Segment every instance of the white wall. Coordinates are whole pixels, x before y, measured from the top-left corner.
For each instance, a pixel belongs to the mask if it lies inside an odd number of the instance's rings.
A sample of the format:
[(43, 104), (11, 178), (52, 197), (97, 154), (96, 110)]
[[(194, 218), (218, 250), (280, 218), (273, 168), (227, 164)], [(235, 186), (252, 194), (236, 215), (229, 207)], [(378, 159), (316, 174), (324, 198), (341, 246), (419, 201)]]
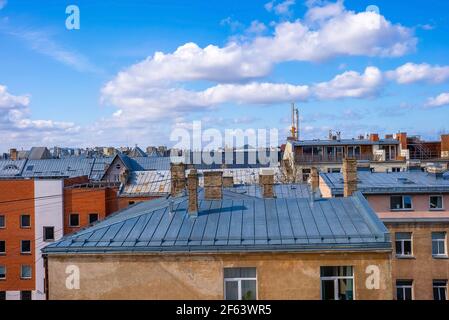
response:
[(45, 299), (44, 286), (44, 277), (45, 275), (44, 264), (41, 251), (42, 248), (50, 243), (43, 241), (43, 227), (54, 227), (55, 237), (55, 241), (61, 238), (63, 234), (63, 219), (64, 215), (63, 196), (63, 180), (35, 180), (34, 186), (35, 190), (35, 260), (36, 258), (35, 267), (36, 290), (33, 293), (33, 299), (40, 300)]

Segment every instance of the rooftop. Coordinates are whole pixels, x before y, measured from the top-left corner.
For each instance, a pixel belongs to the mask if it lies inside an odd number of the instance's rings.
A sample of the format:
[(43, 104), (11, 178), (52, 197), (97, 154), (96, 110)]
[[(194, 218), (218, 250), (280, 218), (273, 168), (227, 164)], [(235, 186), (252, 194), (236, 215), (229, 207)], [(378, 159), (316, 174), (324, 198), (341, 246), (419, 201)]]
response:
[[(365, 194), (401, 193), (405, 192), (410, 193), (449, 192), (449, 173), (441, 175), (419, 171), (411, 171), (392, 173), (362, 171), (358, 171), (358, 190)], [(320, 175), (331, 190), (333, 195), (339, 195), (343, 194), (343, 187), (344, 185), (342, 173), (321, 173)]]
[(336, 140), (324, 139), (322, 140), (319, 139), (315, 140), (310, 140), (290, 141), (295, 146), (332, 146), (355, 145), (398, 145), (399, 141), (395, 139), (380, 139), (377, 141), (372, 141), (368, 139), (344, 139)]
[(387, 229), (378, 218), (360, 193), (356, 193), (353, 197), (312, 200), (308, 198), (288, 198), (266, 199), (243, 195), (225, 190), (223, 200), (203, 200), (200, 195), (198, 217), (191, 217), (187, 212), (188, 200), (186, 196), (162, 198), (137, 204), (121, 211), (79, 232), (66, 236), (60, 240), (49, 245), (42, 250), (45, 253), (107, 253), (130, 252), (234, 252), (288, 251), (295, 252), (325, 250), (363, 251), (378, 250), (390, 250), (391, 245)]

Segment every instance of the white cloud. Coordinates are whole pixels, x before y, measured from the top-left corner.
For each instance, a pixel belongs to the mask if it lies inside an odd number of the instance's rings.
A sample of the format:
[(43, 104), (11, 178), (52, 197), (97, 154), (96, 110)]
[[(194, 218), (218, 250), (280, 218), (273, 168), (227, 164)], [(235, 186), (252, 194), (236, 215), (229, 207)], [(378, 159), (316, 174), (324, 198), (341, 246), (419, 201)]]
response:
[(260, 34), (266, 31), (267, 29), (266, 25), (264, 23), (257, 21), (259, 20), (253, 20), (250, 25), (246, 31), (251, 34)]
[(449, 80), (449, 66), (433, 66), (426, 63), (419, 64), (411, 63), (407, 63), (394, 70), (386, 72), (386, 74), (389, 79), (394, 80), (400, 84), (408, 84), (417, 82), (440, 83)]
[(426, 104), (426, 107), (431, 108), (436, 108), (449, 105), (449, 92), (445, 92), (435, 97), (429, 98)]
[(335, 3), (328, 4), (324, 6), (311, 6), (307, 12), (305, 17), (307, 21), (312, 22), (321, 22), (333, 17), (340, 15), (344, 12), (345, 8), (344, 9), (343, 1), (338, 1)]
[(365, 98), (375, 96), (381, 88), (383, 81), (382, 73), (377, 67), (367, 67), (363, 74), (353, 71), (348, 71), (336, 76), (335, 78), (328, 82), (323, 82), (318, 84), (313, 87), (313, 92), (316, 97), (323, 100), (326, 99), (353, 98)]

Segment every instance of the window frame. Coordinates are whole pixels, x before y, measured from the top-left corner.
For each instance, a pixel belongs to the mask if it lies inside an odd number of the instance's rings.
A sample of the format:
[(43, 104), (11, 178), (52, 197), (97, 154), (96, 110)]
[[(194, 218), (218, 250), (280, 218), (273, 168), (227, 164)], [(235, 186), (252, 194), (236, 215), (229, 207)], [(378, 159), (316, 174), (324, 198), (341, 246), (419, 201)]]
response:
[(7, 266), (2, 264), (1, 266), (0, 264), (0, 267), (3, 267), (4, 269), (4, 277), (0, 277), (0, 281), (3, 281), (7, 279)]
[[(23, 255), (28, 255), (32, 253), (32, 244), (31, 240), (20, 240), (20, 253)], [(23, 251), (23, 243), (27, 241), (28, 243), (29, 241), (29, 251)]]
[[(20, 228), (23, 229), (30, 229), (31, 227), (31, 215), (27, 214), (21, 214), (20, 217)], [(23, 217), (29, 217), (29, 225), (27, 226), (26, 227), (23, 223)]]
[[(430, 195), (429, 198), (429, 210), (432, 211), (444, 211), (444, 196), (442, 195)], [(440, 197), (441, 199), (441, 208), (431, 208), (431, 198), (433, 197)]]
[[(54, 226), (43, 226), (43, 236), (42, 238), (44, 242), (54, 242), (55, 240), (55, 230)], [(53, 230), (53, 238), (51, 239), (47, 239), (46, 236), (46, 229), (48, 228), (52, 228)]]
[[(446, 258), (448, 257), (447, 242), (447, 233), (444, 231), (433, 231), (435, 232), (431, 232), (431, 240), (432, 244), (431, 248), (432, 252), (432, 257), (437, 258)], [(444, 253), (440, 253), (434, 254), (433, 252), (434, 246), (434, 242), (438, 242), (437, 243), (441, 242), (443, 243)], [(444, 233), (444, 239), (433, 239), (433, 234), (435, 234), (436, 233)], [(439, 252), (439, 247), (437, 244), (437, 246)]]
[[(403, 289), (401, 290), (410, 289), (411, 293), (410, 296), (412, 301), (413, 299), (414, 301), (414, 281), (412, 280), (406, 280), (398, 279), (400, 280), (396, 280), (396, 285), (395, 283), (396, 291), (396, 300), (401, 301), (408, 301), (405, 299), (398, 300), (398, 289)], [(409, 281), (412, 283), (409, 285), (405, 285), (403, 284), (398, 286), (398, 282), (400, 281), (405, 282), (405, 281)], [(406, 295), (404, 294), (405, 292), (403, 291), (403, 296), (405, 297)]]
[[(69, 227), (80, 227), (80, 214), (78, 213), (70, 213), (69, 216)], [(72, 225), (72, 216), (75, 216), (75, 214), (78, 218), (78, 224), (76, 225)]]
[[(436, 301), (444, 301), (448, 300), (448, 281), (446, 280), (433, 280), (432, 286), (433, 290), (433, 300)], [(440, 295), (440, 293), (439, 289), (443, 289), (445, 293), (445, 300), (441, 299), (435, 299), (435, 289), (439, 290), (438, 291), (439, 297)], [(436, 285), (435, 283), (438, 282), (442, 282), (446, 283), (444, 285), (438, 284)]]
[(6, 255), (7, 251), (6, 242), (6, 240), (0, 240), (0, 242), (3, 242), (4, 244), (4, 250), (2, 253), (0, 250), (0, 256), (5, 255)]
[[(20, 268), (20, 279), (23, 280), (29, 280), (33, 279), (33, 270), (31, 265), (22, 264)], [(24, 267), (29, 267), (30, 271), (30, 275), (29, 277), (25, 277), (23, 274)]]
[(237, 288), (238, 292), (238, 301), (242, 301), (242, 281), (255, 281), (256, 285), (255, 287), (256, 289), (255, 300), (258, 300), (258, 289), (257, 272), (257, 268), (255, 267), (249, 267), (250, 268), (254, 268), (256, 272), (256, 276), (254, 277), (242, 277), (226, 278), (224, 275), (224, 269), (230, 268), (231, 269), (235, 268), (236, 269), (245, 268), (249, 268), (247, 267), (225, 267), (227, 268), (223, 268), (223, 292), (224, 300), (227, 300), (226, 293), (226, 283), (229, 282), (237, 282), (238, 286)]
[[(413, 197), (410, 195), (391, 195), (390, 198), (390, 210), (398, 212), (399, 211), (412, 211), (414, 210), (413, 201)], [(392, 207), (392, 198), (395, 197), (401, 197), (402, 201), (402, 208), (397, 209)], [(410, 199), (411, 207), (409, 208), (405, 208), (405, 203), (404, 199), (405, 197), (409, 197)]]
[[(88, 220), (89, 224), (95, 223), (95, 222), (99, 221), (99, 213), (96, 213), (92, 212), (94, 213), (89, 213), (88, 216)], [(92, 215), (96, 215), (96, 217), (97, 217), (95, 221), (91, 221), (91, 217)]]
[(0, 214), (0, 219), (1, 217), (3, 221), (3, 225), (0, 224), (0, 229), (5, 229), (6, 227), (6, 215), (2, 214)]
[[(348, 301), (352, 301), (356, 300), (355, 278), (354, 273), (354, 266), (320, 266), (320, 300), (324, 301), (323, 300), (323, 281), (334, 281), (334, 300), (332, 301), (339, 301), (339, 280), (347, 279), (352, 280), (352, 300), (346, 300)], [(321, 276), (321, 268), (323, 267), (351, 267), (352, 269), (352, 276)]]
[[(413, 233), (411, 232), (395, 232), (395, 252), (396, 258), (410, 258), (414, 257), (413, 242)], [(410, 241), (410, 254), (404, 254), (404, 245), (405, 241)], [(397, 239), (397, 235), (398, 233), (405, 234), (410, 234), (410, 239)], [(401, 252), (399, 255), (397, 252), (397, 243), (398, 241), (401, 242)]]

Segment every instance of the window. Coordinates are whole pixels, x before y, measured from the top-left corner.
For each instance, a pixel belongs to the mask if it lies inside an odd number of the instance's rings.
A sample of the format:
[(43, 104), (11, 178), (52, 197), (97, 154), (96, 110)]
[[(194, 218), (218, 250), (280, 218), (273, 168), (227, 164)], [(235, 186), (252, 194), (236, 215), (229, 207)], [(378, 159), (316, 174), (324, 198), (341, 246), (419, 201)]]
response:
[(412, 256), (412, 233), (406, 232), (399, 232), (395, 234), (395, 238), (396, 254), (399, 257), (408, 257)]
[(21, 279), (31, 279), (32, 277), (32, 267), (29, 265), (21, 265)]
[(442, 210), (443, 208), (443, 196), (439, 195), (435, 195), (437, 196), (430, 196), (429, 205), (430, 210)]
[(440, 256), (446, 257), (447, 256), (446, 247), (446, 233), (444, 232), (432, 232), (432, 254), (435, 258), (436, 255), (437, 257)]
[(54, 235), (54, 227), (43, 227), (43, 241), (53, 241), (55, 240)]
[(447, 300), (447, 280), (434, 280), (433, 283), (433, 292), (434, 300)]
[(6, 252), (6, 242), (4, 240), (0, 240), (0, 255), (3, 254), (7, 253)]
[(21, 291), (20, 296), (20, 300), (32, 300), (32, 296), (31, 291)]
[(401, 172), (401, 168), (399, 167), (392, 167), (392, 172)]
[(128, 205), (132, 205), (135, 204), (135, 201), (130, 201), (129, 200)]
[(0, 228), (5, 228), (5, 217), (4, 215), (0, 215)]
[(31, 253), (31, 241), (29, 240), (21, 240), (21, 253), (23, 254), (27, 254)]
[(0, 291), (0, 301), (6, 300), (6, 292), (4, 291)]
[(6, 279), (6, 266), (2, 265), (0, 265), (0, 280), (2, 280)]
[(328, 168), (328, 173), (339, 173), (341, 172), (340, 168)]
[(224, 268), (224, 282), (225, 300), (256, 300), (257, 296), (257, 287), (256, 268)]
[(98, 221), (98, 216), (100, 216), (96, 213), (92, 213), (90, 214), (89, 215), (89, 224), (93, 223), (97, 221)]
[(390, 206), (391, 210), (408, 210), (412, 209), (412, 197), (410, 196), (391, 196), (390, 201)]
[(31, 226), (31, 219), (30, 215), (27, 215), (25, 214), (20, 216), (20, 224), (21, 228), (30, 228)]
[(71, 215), (70, 213), (69, 226), (74, 227), (78, 227), (79, 225), (79, 214), (75, 213), (72, 213)]
[(412, 300), (413, 298), (413, 281), (411, 280), (397, 280), (396, 283), (396, 288), (397, 300)]
[(320, 271), (321, 289), (321, 300), (354, 300), (354, 282), (353, 267), (349, 266), (330, 267), (326, 266), (327, 267), (321, 267)]

